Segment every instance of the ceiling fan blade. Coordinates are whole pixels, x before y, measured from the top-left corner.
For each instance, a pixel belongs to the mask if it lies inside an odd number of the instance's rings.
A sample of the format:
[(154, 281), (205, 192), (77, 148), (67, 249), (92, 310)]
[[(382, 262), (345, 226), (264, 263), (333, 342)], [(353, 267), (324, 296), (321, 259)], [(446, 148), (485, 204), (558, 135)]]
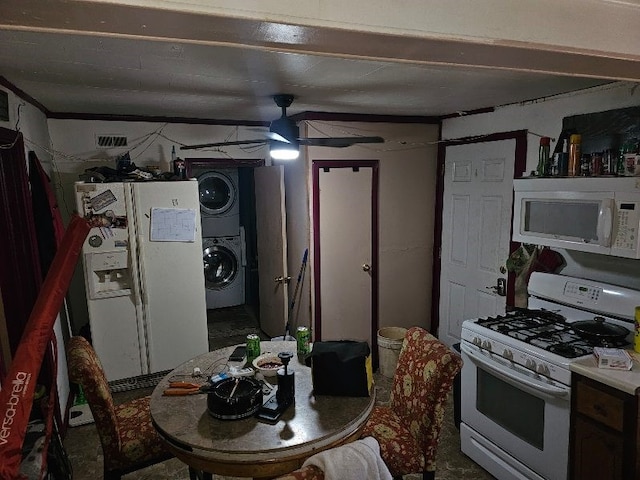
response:
[(288, 139), (281, 135), (275, 132), (265, 132), (265, 136), (271, 140), (277, 141), (285, 143), (292, 143)]
[(265, 144), (268, 142), (264, 139), (256, 139), (252, 140), (247, 140), (233, 141), (212, 143), (202, 144), (183, 146), (180, 147), (180, 150), (190, 150), (202, 148), (215, 147), (224, 146), (241, 145), (256, 144), (260, 143)]
[(300, 138), (298, 142), (302, 145), (318, 146), (343, 148), (358, 144), (367, 143), (384, 143), (384, 139), (381, 137), (375, 136), (373, 137), (341, 137), (319, 138)]

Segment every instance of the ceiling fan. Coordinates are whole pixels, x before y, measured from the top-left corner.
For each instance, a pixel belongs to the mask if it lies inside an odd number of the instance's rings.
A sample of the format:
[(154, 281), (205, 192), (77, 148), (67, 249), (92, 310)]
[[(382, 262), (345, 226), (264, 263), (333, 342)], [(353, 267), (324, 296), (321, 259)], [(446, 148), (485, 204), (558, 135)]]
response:
[(294, 120), (286, 115), (286, 110), (293, 102), (295, 96), (288, 94), (278, 94), (273, 96), (275, 102), (282, 112), (281, 117), (271, 122), (269, 128), (269, 132), (265, 132), (265, 138), (249, 140), (245, 140), (221, 142), (183, 146), (181, 150), (238, 145), (263, 144), (269, 144), (271, 157), (278, 160), (291, 160), (298, 157), (300, 145), (331, 147), (343, 148), (357, 144), (370, 143), (384, 143), (384, 138), (377, 136), (332, 137), (324, 138), (299, 138), (299, 129)]

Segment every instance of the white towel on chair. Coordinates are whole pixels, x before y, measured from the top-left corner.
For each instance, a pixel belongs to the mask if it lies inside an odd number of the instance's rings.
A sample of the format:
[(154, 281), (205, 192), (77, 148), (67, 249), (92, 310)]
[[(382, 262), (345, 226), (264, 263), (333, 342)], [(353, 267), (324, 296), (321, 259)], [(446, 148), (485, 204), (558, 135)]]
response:
[(380, 455), (380, 448), (376, 439), (371, 436), (366, 438), (331, 449), (323, 451), (308, 458), (303, 465), (315, 465), (324, 471), (325, 480), (392, 480), (392, 476)]

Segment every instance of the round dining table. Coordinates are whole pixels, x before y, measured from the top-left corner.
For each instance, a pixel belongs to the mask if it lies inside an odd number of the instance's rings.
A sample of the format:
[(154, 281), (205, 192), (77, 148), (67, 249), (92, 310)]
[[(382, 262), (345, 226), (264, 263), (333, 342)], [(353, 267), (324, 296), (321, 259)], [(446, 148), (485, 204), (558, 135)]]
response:
[[(235, 346), (226, 347), (201, 355), (186, 362), (167, 374), (154, 389), (150, 403), (151, 414), (154, 425), (172, 453), (193, 470), (229, 476), (260, 478), (272, 478), (292, 471), (300, 467), (307, 458), (316, 453), (357, 439), (375, 404), (375, 388), (368, 397), (314, 395), (311, 369), (296, 355), (296, 341), (265, 341), (260, 343), (262, 353), (291, 352), (293, 356), (288, 368), (295, 372), (295, 400), (275, 423), (261, 420), (254, 415), (242, 419), (225, 420), (214, 417), (207, 411), (207, 394), (201, 393), (179, 396), (162, 395), (171, 381), (203, 382), (213, 375), (228, 371), (232, 366), (243, 367), (243, 363), (228, 361)], [(264, 377), (268, 383), (275, 385), (277, 377)]]

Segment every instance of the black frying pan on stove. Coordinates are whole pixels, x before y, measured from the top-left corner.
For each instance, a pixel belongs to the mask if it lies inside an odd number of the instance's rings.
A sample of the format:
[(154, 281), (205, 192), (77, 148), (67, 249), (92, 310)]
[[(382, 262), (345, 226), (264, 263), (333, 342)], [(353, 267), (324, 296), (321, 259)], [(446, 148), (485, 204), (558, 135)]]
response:
[(600, 342), (606, 344), (610, 342), (613, 343), (624, 341), (627, 336), (630, 332), (627, 328), (617, 325), (605, 321), (604, 317), (597, 316), (592, 319), (574, 322), (570, 324), (571, 328), (581, 337), (587, 340)]

